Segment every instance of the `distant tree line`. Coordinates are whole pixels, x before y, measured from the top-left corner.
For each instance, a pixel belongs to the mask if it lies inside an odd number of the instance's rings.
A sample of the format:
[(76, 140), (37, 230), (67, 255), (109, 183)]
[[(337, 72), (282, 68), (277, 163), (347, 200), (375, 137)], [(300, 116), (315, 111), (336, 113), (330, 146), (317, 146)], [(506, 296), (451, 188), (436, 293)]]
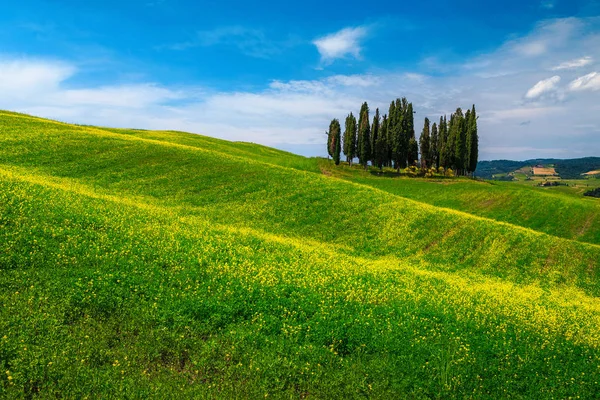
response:
[(588, 196), (593, 197), (600, 198), (600, 187), (593, 189), (588, 191), (584, 193), (584, 196)]
[(420, 166), (421, 169), (436, 168), (453, 169), (457, 175), (471, 175), (476, 170), (478, 159), (478, 141), (477, 118), (475, 106), (464, 114), (460, 107), (450, 117), (449, 122), (446, 116), (440, 117), (439, 123), (430, 124), (430, 120), (426, 117), (419, 141), (415, 137), (413, 105), (404, 98), (398, 98), (390, 104), (388, 114), (381, 115), (378, 108), (370, 123), (368, 103), (364, 101), (358, 115), (358, 122), (352, 112), (345, 118), (345, 128), (342, 134), (339, 120), (333, 119), (330, 124), (327, 144), (328, 152), (337, 166), (341, 162), (341, 150), (350, 166), (357, 157), (360, 165), (366, 168), (370, 164), (379, 168), (392, 167), (398, 170), (411, 166)]
[(501, 160), (487, 161), (479, 161), (476, 176), (488, 179), (494, 179), (494, 175), (509, 173), (526, 166), (531, 166), (539, 164), (544, 165), (553, 164), (557, 173), (561, 179), (582, 179), (582, 174), (594, 170), (600, 170), (600, 157), (584, 157), (586, 158), (568, 159), (556, 159), (552, 158), (544, 159), (533, 159), (522, 161)]

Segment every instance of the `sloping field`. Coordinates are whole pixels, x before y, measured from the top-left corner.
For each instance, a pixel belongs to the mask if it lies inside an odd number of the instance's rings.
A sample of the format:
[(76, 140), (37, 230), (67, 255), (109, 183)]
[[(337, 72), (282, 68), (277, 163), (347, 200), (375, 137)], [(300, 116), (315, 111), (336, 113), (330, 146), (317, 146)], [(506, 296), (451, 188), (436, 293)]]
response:
[(156, 131), (125, 129), (105, 128), (100, 128), (108, 131), (143, 138), (207, 149), (227, 154), (232, 154), (254, 160), (301, 170), (316, 172), (320, 172), (316, 159), (307, 158), (295, 154), (264, 146), (252, 143), (242, 142), (232, 142), (205, 136), (175, 131)]
[(343, 166), (335, 167), (323, 160), (320, 166), (332, 176), (373, 187), (396, 195), (441, 207), (456, 209), (472, 214), (525, 227), (555, 236), (596, 244), (600, 244), (600, 203), (594, 199), (585, 198), (580, 194), (576, 197), (558, 190), (548, 191), (509, 182), (474, 181), (469, 179), (425, 179), (378, 176), (376, 171), (369, 173), (360, 169)]
[(600, 310), (598, 278), (600, 247), (402, 198), (382, 190), (260, 160), (230, 145), (218, 149), (182, 143), (158, 132), (136, 135), (68, 125), (12, 114), (0, 114), (0, 332), (1, 396), (18, 398), (38, 394), (44, 397), (259, 397), (490, 397), (599, 397), (598, 366), (600, 335)]
[(533, 173), (534, 175), (551, 176), (556, 175), (556, 173), (555, 168), (549, 167), (533, 167)]

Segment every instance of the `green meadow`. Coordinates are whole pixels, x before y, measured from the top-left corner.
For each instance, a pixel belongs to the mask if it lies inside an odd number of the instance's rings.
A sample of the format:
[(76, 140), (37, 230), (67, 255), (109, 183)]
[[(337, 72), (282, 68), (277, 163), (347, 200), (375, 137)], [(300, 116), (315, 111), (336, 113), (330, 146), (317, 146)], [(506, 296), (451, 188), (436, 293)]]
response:
[(368, 172), (363, 169), (346, 165), (335, 166), (325, 160), (321, 160), (320, 164), (323, 170), (338, 178), (370, 186), (396, 195), (441, 207), (454, 209), (480, 216), (528, 228), (555, 236), (600, 245), (600, 202), (596, 199), (583, 197), (583, 193), (591, 188), (600, 186), (600, 180), (593, 179), (575, 180), (567, 180), (570, 186), (560, 186), (548, 188), (539, 188), (536, 183), (471, 180), (464, 178), (449, 179), (441, 177), (430, 179), (412, 178), (396, 174), (395, 170), (380, 170), (372, 167)]
[(573, 193), (530, 187), (509, 182), (474, 181), (466, 178), (413, 178), (340, 165), (321, 159), (310, 159), (258, 145), (229, 142), (192, 134), (78, 126), (0, 111), (0, 398), (339, 398), (600, 398), (600, 201)]

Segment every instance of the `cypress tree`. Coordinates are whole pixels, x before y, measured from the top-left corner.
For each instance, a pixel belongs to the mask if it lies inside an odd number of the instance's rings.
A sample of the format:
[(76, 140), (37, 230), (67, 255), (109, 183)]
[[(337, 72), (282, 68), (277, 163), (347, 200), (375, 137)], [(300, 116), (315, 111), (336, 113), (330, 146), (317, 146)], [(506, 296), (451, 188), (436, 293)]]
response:
[(408, 144), (409, 154), (408, 165), (412, 166), (416, 166), (418, 162), (419, 146), (418, 142), (417, 142), (416, 138), (413, 137), (409, 139), (409, 146)]
[[(324, 133), (327, 135), (327, 146), (328, 158), (333, 156), (331, 143), (332, 145), (332, 140), (331, 129), (330, 129)], [(331, 128), (331, 123), (330, 126)]]
[(392, 136), (391, 121), (389, 116), (388, 114), (387, 121), (387, 126), (385, 142), (385, 150), (384, 165), (391, 168), (393, 165), (392, 141)]
[(399, 168), (405, 168), (409, 165), (408, 161), (410, 158), (410, 137), (408, 109), (408, 101), (404, 96), (402, 99), (398, 99), (396, 103), (396, 107), (398, 114), (398, 127), (399, 131), (398, 135), (399, 141), (399, 149), (400, 163)]
[(419, 141), (421, 156), (421, 168), (426, 169), (432, 166), (431, 155), (431, 148), (430, 125), (430, 120), (426, 117), (424, 121), (424, 125)]
[(395, 103), (396, 102), (392, 101), (389, 107), (388, 113), (387, 126), (386, 151), (387, 149), (386, 162), (387, 166), (392, 167), (394, 158), (394, 133), (393, 133), (395, 113)]
[(448, 151), (448, 143), (449, 139), (448, 128), (448, 120), (446, 119), (446, 115), (444, 115), (444, 119), (440, 118), (444, 127), (443, 134), (444, 132), (444, 145), (443, 152), (445, 159), (445, 164), (442, 164), (446, 169), (450, 164), (451, 159), (449, 158)]
[(406, 128), (407, 136), (409, 141), (408, 148), (408, 165), (414, 165), (418, 162), (419, 154), (419, 145), (416, 139), (414, 127), (414, 118), (413, 107), (412, 103), (408, 103), (406, 111)]
[(390, 144), (391, 156), (390, 160), (393, 165), (399, 172), (400, 168), (406, 168), (407, 150), (407, 140), (405, 140), (405, 115), (404, 104), (406, 99), (397, 98), (390, 106), (390, 115), (388, 125), (388, 135)]
[(444, 121), (444, 117), (440, 116), (439, 127), (439, 139), (438, 144), (439, 160), (439, 165), (445, 168), (447, 167), (446, 150), (447, 135), (445, 131)]
[[(461, 171), (461, 175), (465, 175), (469, 164), (469, 160), (468, 139), (468, 126), (466, 116), (464, 114), (460, 120), (461, 125), (460, 128), (460, 132), (462, 145), (461, 162), (460, 167)], [(470, 114), (470, 110), (467, 110), (467, 114)]]
[(389, 157), (390, 161), (393, 165), (393, 167), (399, 170), (400, 166), (401, 152), (401, 140), (400, 119), (401, 109), (397, 108), (397, 104), (399, 103), (399, 98), (395, 102), (392, 101), (389, 108), (388, 127), (387, 131), (388, 135)]
[(414, 119), (413, 104), (409, 103), (406, 110), (407, 120), (407, 127), (408, 133), (410, 138), (415, 138)]
[(327, 132), (328, 138), (328, 153), (330, 157), (333, 157), (335, 149), (334, 134), (334, 123), (335, 119), (333, 119), (330, 123), (329, 128)]
[(465, 145), (464, 164), (464, 168), (463, 175), (466, 175), (470, 173), (470, 159), (471, 137), (470, 133), (471, 129), (471, 111), (470, 109), (466, 111), (464, 118), (464, 126), (463, 128), (465, 132), (464, 136), (465, 140)]
[(454, 154), (455, 156), (455, 144), (456, 140), (455, 123), (455, 115), (451, 114), (449, 121), (445, 121), (445, 125), (447, 122), (447, 139), (445, 149), (446, 160), (447, 166), (446, 168), (456, 169), (455, 159)]
[(360, 155), (362, 147), (362, 139), (363, 141), (361, 127), (363, 126), (364, 122), (363, 123), (365, 112), (365, 110), (369, 108), (366, 102), (364, 102), (361, 106), (359, 113), (358, 123), (357, 144), (356, 148), (357, 146), (356, 152), (357, 150), (357, 156), (360, 157)]
[(378, 107), (374, 116), (373, 121), (371, 128), (371, 147), (370, 145), (371, 153), (371, 160), (374, 166), (377, 157), (376, 156), (377, 140), (378, 142), (380, 131), (380, 124), (381, 124), (379, 111)]
[(368, 163), (371, 158), (370, 139), (369, 111), (367, 102), (364, 102), (362, 106), (359, 118), (358, 135), (358, 155), (360, 164), (367, 168)]
[(375, 163), (381, 170), (387, 162), (387, 155), (388, 151), (387, 147), (388, 127), (388, 120), (387, 115), (384, 115), (382, 121), (379, 132), (379, 136), (375, 144), (375, 148), (374, 152), (375, 156)]
[(470, 124), (470, 135), (469, 158), (469, 172), (473, 174), (477, 168), (478, 158), (478, 138), (477, 117), (475, 107), (473, 104), (470, 116), (471, 119)]
[(338, 119), (333, 119), (330, 125), (330, 133), (332, 140), (331, 146), (333, 155), (332, 156), (334, 161), (337, 166), (340, 162), (341, 144), (341, 127)]
[(459, 107), (456, 111), (453, 122), (454, 148), (454, 162), (455, 168), (459, 175), (462, 175), (466, 165), (466, 129), (465, 119), (461, 108)]
[(430, 167), (435, 167), (435, 168), (439, 167), (439, 154), (438, 150), (439, 142), (439, 137), (437, 124), (434, 122), (431, 129), (431, 136), (430, 151), (431, 163)]
[(352, 166), (352, 161), (356, 156), (357, 129), (357, 124), (356, 119), (351, 112), (346, 118), (345, 124), (344, 139), (343, 151), (346, 156), (348, 164)]

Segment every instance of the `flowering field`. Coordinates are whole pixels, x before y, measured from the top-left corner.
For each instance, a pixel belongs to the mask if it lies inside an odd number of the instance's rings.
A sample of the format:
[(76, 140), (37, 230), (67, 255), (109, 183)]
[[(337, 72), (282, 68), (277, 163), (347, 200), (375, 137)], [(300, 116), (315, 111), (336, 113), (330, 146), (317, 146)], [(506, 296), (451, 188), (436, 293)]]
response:
[(400, 398), (600, 397), (600, 291), (599, 280), (600, 246), (548, 235), (534, 230), (412, 200), (367, 185), (320, 175), (317, 162), (252, 145), (221, 143), (208, 138), (156, 132), (108, 130), (68, 125), (15, 114), (0, 113), (0, 397), (141, 398), (153, 397), (318, 398), (357, 397)]
[(541, 188), (513, 182), (489, 181), (474, 181), (470, 179), (437, 179), (409, 178), (405, 176), (388, 176), (396, 171), (386, 170), (387, 175), (381, 174), (375, 167), (368, 171), (357, 167), (350, 168), (346, 165), (334, 166), (326, 160), (319, 160), (320, 167), (331, 176), (370, 186), (399, 196), (442, 207), (450, 208), (532, 229), (555, 236), (600, 245), (600, 202), (583, 196), (584, 192), (596, 186), (594, 180), (568, 180), (569, 185), (550, 188)]

